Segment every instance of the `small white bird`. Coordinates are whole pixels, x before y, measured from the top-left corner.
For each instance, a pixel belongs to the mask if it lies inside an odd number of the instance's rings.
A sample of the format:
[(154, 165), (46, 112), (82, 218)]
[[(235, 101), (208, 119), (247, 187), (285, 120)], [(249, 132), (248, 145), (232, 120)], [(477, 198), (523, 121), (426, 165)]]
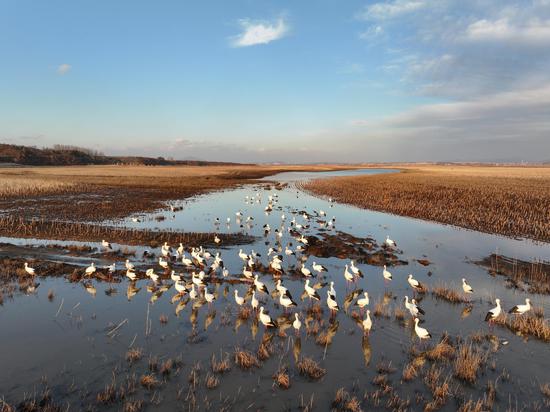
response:
[(159, 279), (159, 275), (154, 272), (154, 269), (151, 268), (146, 271), (146, 275), (154, 282), (156, 283)]
[(310, 300), (313, 299), (318, 301), (320, 300), (320, 296), (315, 289), (309, 285), (309, 279), (306, 279), (305, 286), (304, 284), (304, 289)]
[(369, 305), (369, 297), (368, 292), (365, 291), (364, 293), (364, 297), (358, 299), (356, 303), (356, 305), (363, 309), (364, 307)]
[(210, 304), (215, 300), (215, 296), (214, 294), (209, 292), (207, 287), (205, 287), (204, 294), (205, 300)]
[(159, 266), (160, 266), (165, 269), (167, 269), (169, 265), (168, 266), (168, 262), (160, 257), (159, 258), (159, 262), (158, 260)]
[(383, 267), (383, 276), (386, 282), (387, 281), (391, 281), (392, 279), (392, 274), (387, 269), (385, 264)]
[(132, 263), (127, 259), (126, 258), (125, 265), (126, 269), (132, 271), (133, 271), (135, 267), (133, 263)]
[(182, 243), (179, 243), (179, 246), (177, 250), (177, 255), (179, 256), (183, 256), (184, 251), (184, 247)]
[(530, 299), (526, 297), (525, 302), (525, 304), (521, 305), (517, 305), (513, 307), (513, 308), (509, 310), (509, 313), (514, 314), (523, 314), (531, 310), (532, 307), (530, 303)]
[(244, 253), (241, 248), (239, 251), (239, 257), (244, 261), (248, 260), (249, 258), (248, 254)]
[(251, 305), (254, 310), (257, 310), (259, 305), (259, 302), (257, 298), (256, 299), (255, 291), (253, 291), (251, 301)]
[(30, 275), (33, 276), (35, 275), (35, 270), (34, 268), (29, 266), (27, 262), (25, 262), (24, 265), (25, 272)]
[(227, 277), (229, 274), (229, 270), (227, 268), (223, 267), (222, 271), (222, 275), (223, 277)]
[(353, 274), (349, 271), (347, 263), (345, 266), (344, 277), (347, 283), (348, 284), (354, 281), (355, 278)]
[(362, 324), (364, 331), (365, 334), (369, 334), (372, 327), (372, 321), (370, 315), (370, 310), (367, 310), (365, 319), (362, 322)]
[(256, 290), (269, 294), (269, 292), (265, 284), (258, 280), (258, 275), (255, 275), (254, 278), (254, 284), (256, 288)]
[(416, 301), (413, 299), (410, 303), (408, 296), (405, 296), (405, 306), (409, 311), (412, 317), (415, 318), (419, 316), (420, 314), (424, 314), (424, 312), (416, 305)]
[(491, 321), (495, 319), (500, 315), (502, 310), (500, 304), (500, 299), (496, 298), (498, 299), (495, 300), (496, 306), (493, 308), (486, 314), (485, 321)]
[(330, 292), (331, 291), (327, 291), (327, 305), (331, 311), (332, 312), (334, 313), (338, 311), (339, 309), (338, 303), (336, 301)]
[(242, 272), (244, 277), (248, 279), (253, 279), (254, 277), (253, 271), (249, 270), (246, 266), (244, 267), (243, 268), (243, 272)]
[(185, 253), (182, 254), (182, 258), (181, 260), (183, 265), (188, 267), (193, 265), (193, 263), (191, 259), (185, 256)]
[(312, 266), (313, 270), (320, 273), (323, 272), (327, 272), (327, 268), (322, 265), (318, 264), (315, 262), (313, 262)]
[(281, 294), (279, 299), (279, 303), (286, 309), (291, 307), (295, 307), (298, 305), (292, 300), (291, 296), (290, 298), (287, 294)]
[(126, 275), (131, 281), (135, 281), (137, 277), (136, 273), (129, 269), (128, 269), (126, 273)]
[(189, 291), (189, 295), (190, 299), (194, 300), (195, 299), (198, 297), (198, 294), (195, 288), (195, 284), (192, 284), (192, 287), (190, 293)]
[(329, 291), (333, 298), (334, 299), (336, 299), (336, 292), (334, 287), (334, 283), (332, 280), (330, 283)]
[[(186, 287), (185, 286), (182, 282), (178, 280), (178, 281), (175, 282), (174, 286), (179, 295), (182, 295), (186, 293), (187, 291)], [(193, 287), (194, 289), (194, 284)]]
[(355, 264), (354, 260), (351, 260), (350, 265), (350, 269), (352, 273), (356, 276), (358, 276), (362, 278), (364, 277), (361, 271), (358, 267), (355, 266)]
[(468, 294), (472, 294), (474, 291), (472, 287), (467, 283), (465, 278), (462, 278), (462, 286), (464, 293)]
[(302, 324), (300, 320), (299, 321), (299, 317), (298, 313), (295, 313), (295, 319), (293, 322), (293, 327), (298, 335), (299, 332)]
[(106, 240), (102, 240), (102, 247), (106, 248), (107, 249), (112, 249), (112, 248), (111, 244), (107, 241)]
[(244, 297), (239, 296), (238, 294), (238, 290), (236, 289), (235, 288), (234, 294), (235, 300), (237, 304), (237, 305), (241, 306), (243, 305), (245, 301)]
[(411, 287), (415, 290), (420, 291), (424, 290), (424, 288), (423, 286), (418, 280), (414, 279), (412, 274), (409, 274), (408, 277), (408, 282)]
[(215, 234), (214, 241), (217, 245), (218, 244), (221, 243), (221, 239), (216, 235)]
[(421, 339), (427, 339), (431, 338), (431, 335), (426, 329), (419, 326), (418, 327), (419, 319), (420, 318), (416, 317), (414, 318), (415, 326), (415, 332), (417, 336)]
[(396, 247), (396, 242), (394, 240), (390, 239), (389, 234), (387, 237), (386, 235), (385, 245), (389, 247)]
[(171, 276), (171, 280), (175, 282), (180, 281), (182, 280), (181, 276), (176, 274), (174, 270), (172, 270), (171, 273), (170, 278)]
[(306, 277), (310, 277), (311, 275), (311, 271), (303, 264), (302, 263), (301, 269), (301, 273)]
[(264, 313), (264, 306), (260, 307), (259, 319), (262, 324), (267, 327), (277, 327), (277, 323), (273, 320), (271, 318), (269, 315)]
[(86, 268), (85, 272), (87, 276), (90, 276), (97, 271), (96, 270), (95, 264), (96, 263), (92, 262), (89, 267)]
[(116, 262), (115, 262), (110, 265), (106, 267), (110, 273), (112, 273), (116, 271)]

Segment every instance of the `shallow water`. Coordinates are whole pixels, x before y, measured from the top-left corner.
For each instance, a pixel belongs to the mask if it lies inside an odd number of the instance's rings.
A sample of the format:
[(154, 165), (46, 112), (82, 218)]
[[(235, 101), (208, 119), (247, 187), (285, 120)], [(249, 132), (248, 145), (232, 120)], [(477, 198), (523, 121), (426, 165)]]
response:
[[(172, 204), (184, 209), (174, 213), (168, 209), (140, 216), (140, 223), (128, 219), (114, 223), (131, 227), (229, 233), (240, 231), (257, 236), (256, 242), (243, 248), (247, 253), (252, 249), (262, 254), (261, 261), (265, 264), (267, 248), (274, 243), (273, 230), (281, 224), (281, 213), (285, 213), (287, 226), (294, 210), (327, 211), (327, 218), (336, 217), (336, 229), (360, 237), (372, 236), (381, 244), (387, 235), (396, 240), (408, 265), (389, 268), (395, 277), (389, 286), (384, 284), (379, 266), (358, 265), (365, 275), (356, 286), (369, 292), (371, 313), (377, 302), (383, 301), (385, 292), (392, 294), (385, 300), (392, 313), (391, 319), (373, 317), (374, 327), (367, 342), (353, 319), (342, 308), (347, 289), (343, 275), (345, 259), (309, 257), (307, 267), (315, 260), (328, 268), (327, 281), (334, 280), (341, 311), (336, 317), (339, 326), (330, 346), (317, 346), (314, 336), (307, 336), (302, 326), (300, 356), (309, 356), (318, 361), (328, 372), (320, 381), (312, 382), (296, 373), (294, 354), (298, 339), (290, 327), (285, 338), (274, 337), (277, 352), (258, 369), (242, 372), (232, 361), (232, 371), (220, 377), (220, 385), (213, 390), (197, 389), (198, 402), (204, 406), (206, 396), (216, 411), (223, 405), (231, 405), (233, 409), (294, 410), (314, 396), (314, 410), (328, 410), (338, 387), (355, 388), (358, 396), (377, 389), (371, 384), (378, 362), (389, 361), (398, 370), (388, 377), (401, 397), (411, 399), (411, 409), (423, 409), (414, 403), (417, 390), (430, 399), (422, 382), (400, 383), (401, 372), (413, 340), (413, 331), (393, 318), (393, 308), (402, 306), (404, 295), (413, 296), (405, 277), (410, 273), (426, 285), (444, 284), (461, 291), (461, 277), (466, 277), (475, 290), (473, 308), (469, 316), (462, 317), (463, 305), (453, 305), (426, 294), (421, 305), (426, 312), (423, 325), (432, 333), (434, 343), (445, 333), (465, 337), (475, 331), (490, 331), (483, 318), (498, 296), (506, 310), (530, 297), (534, 305), (550, 312), (550, 298), (505, 288), (503, 277), (490, 277), (484, 269), (472, 263), (494, 252), (524, 260), (539, 259), (550, 260), (549, 244), (507, 238), (328, 202), (297, 190), (295, 182), (313, 177), (389, 171), (370, 169), (366, 171), (307, 173), (286, 173), (268, 178), (289, 184), (282, 190), (266, 190), (260, 185), (246, 185), (237, 189), (207, 194)], [(175, 405), (182, 406), (189, 387), (187, 376), (194, 363), (202, 362), (201, 380), (206, 378), (212, 354), (229, 353), (231, 357), (236, 346), (255, 352), (264, 332), (261, 323), (255, 335), (251, 319), (236, 328), (234, 289), (243, 297), (249, 285), (223, 283), (209, 286), (219, 294), (213, 305), (192, 309), (192, 301), (176, 315), (171, 299), (175, 292), (172, 287), (152, 303), (147, 280), (138, 281), (136, 287), (140, 289), (130, 300), (127, 296), (129, 281), (113, 285), (119, 292), (108, 296), (104, 291), (112, 285), (94, 282), (97, 293), (92, 297), (81, 284), (70, 283), (61, 278), (40, 278), (37, 293), (28, 296), (17, 295), (0, 306), (1, 353), (0, 392), (8, 401), (20, 400), (23, 395), (41, 387), (41, 380), (46, 376), (54, 398), (70, 402), (74, 410), (95, 402), (95, 394), (111, 381), (111, 371), (117, 368), (118, 382), (132, 372), (139, 376), (147, 371), (147, 358), (151, 355), (166, 359), (181, 356), (183, 364), (181, 375), (169, 377), (157, 391), (138, 390), (131, 399), (161, 400), (154, 409), (174, 410)], [(504, 410), (511, 404), (521, 409), (542, 396), (537, 385), (550, 381), (547, 363), (550, 353), (549, 344), (517, 336), (500, 326), (491, 331), (498, 337), (498, 350), (489, 356), (496, 368), (487, 368), (475, 386), (460, 386), (464, 399), (483, 397), (484, 386), (507, 370), (510, 379), (499, 379), (497, 408)], [(308, 301), (299, 299), (303, 289), (303, 280), (284, 276), (283, 281), (294, 297), (303, 323)], [(220, 248), (225, 265), (234, 277), (241, 273), (243, 265), (237, 254), (240, 247), (224, 248)], [(285, 363), (291, 376), (291, 389), (284, 391), (273, 387), (272, 375)], [(144, 348), (145, 358), (130, 367), (124, 358), (129, 346)], [(284, 312), (271, 296), (259, 295), (273, 318)], [(264, 210), (268, 196), (274, 193), (278, 195), (277, 208), (267, 216)], [(326, 291), (321, 289), (324, 325), (328, 325), (329, 317), (325, 302)], [(261, 193), (261, 203), (247, 204), (244, 197)], [(34, 243), (27, 239), (0, 239), (4, 242), (26, 245)], [(296, 242), (286, 231), (280, 244), (296, 246)], [(275, 288), (271, 276), (260, 275), (270, 291)], [(264, 238), (262, 225), (268, 222), (273, 231)], [(297, 259), (285, 257), (284, 267), (295, 266)], [(414, 260), (426, 257), (432, 263), (425, 267)], [(308, 234), (319, 234), (313, 218)], [(442, 410), (455, 410), (457, 405), (450, 400)], [(145, 335), (146, 319), (151, 319), (151, 334)], [(158, 321), (161, 314), (168, 314), (168, 323), (163, 325)], [(56, 293), (52, 303), (46, 298), (49, 288)], [(112, 336), (107, 331), (122, 322), (120, 328)], [(236, 211), (244, 214), (241, 224), (236, 223)], [(155, 263), (144, 262), (145, 266), (161, 270)], [(249, 227), (244, 220), (247, 216), (255, 218)], [(121, 403), (106, 407), (120, 411)], [(134, 248), (140, 257), (145, 248)], [(216, 216), (222, 221), (218, 227), (214, 223)], [(303, 224), (303, 219), (296, 214), (296, 221)], [(88, 265), (76, 259), (77, 264)]]

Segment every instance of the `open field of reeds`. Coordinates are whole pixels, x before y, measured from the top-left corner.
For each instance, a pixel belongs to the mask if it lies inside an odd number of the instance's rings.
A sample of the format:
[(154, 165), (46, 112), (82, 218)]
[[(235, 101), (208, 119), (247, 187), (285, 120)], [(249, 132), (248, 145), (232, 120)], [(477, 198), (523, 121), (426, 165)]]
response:
[(489, 233), (494, 233), (512, 237), (523, 237), (543, 241), (550, 241), (550, 168), (538, 167), (429, 166), (409, 167), (401, 173), (345, 177), (340, 177), (310, 181), (303, 184), (305, 189), (317, 195), (331, 197), (337, 201), (355, 205), (364, 208), (448, 224)]
[(165, 201), (185, 198), (237, 186), (273, 174), (285, 171), (322, 171), (349, 168), (341, 166), (269, 166), (240, 165), (236, 166), (86, 166), (0, 168), (0, 213), (22, 217), (76, 221), (100, 221), (123, 218), (133, 214), (153, 211), (163, 207)]

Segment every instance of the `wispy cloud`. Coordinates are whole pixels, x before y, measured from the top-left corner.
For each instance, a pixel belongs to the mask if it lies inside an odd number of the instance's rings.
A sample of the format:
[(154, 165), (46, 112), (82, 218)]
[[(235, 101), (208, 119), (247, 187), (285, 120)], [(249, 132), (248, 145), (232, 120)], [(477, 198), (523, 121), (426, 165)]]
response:
[(550, 20), (541, 20), (534, 18), (524, 23), (519, 24), (511, 21), (509, 18), (502, 18), (497, 20), (492, 20), (482, 19), (474, 22), (469, 25), (466, 30), (466, 37), (471, 40), (487, 41), (503, 41), (523, 43), (538, 43), (547, 46), (550, 39)]
[(263, 44), (267, 44), (271, 42), (282, 38), (287, 35), (289, 31), (289, 27), (286, 21), (282, 18), (278, 18), (277, 20), (272, 22), (260, 21), (254, 21), (247, 19), (240, 20), (239, 23), (243, 30), (241, 34), (234, 36), (231, 40), (231, 44), (235, 47), (244, 47)]
[(64, 75), (68, 73), (72, 68), (73, 67), (69, 64), (63, 63), (58, 66), (56, 70), (59, 75)]
[(392, 18), (416, 11), (422, 8), (426, 5), (426, 2), (422, 0), (394, 0), (394, 1), (374, 3), (366, 7), (356, 15), (358, 18), (366, 20), (383, 20)]

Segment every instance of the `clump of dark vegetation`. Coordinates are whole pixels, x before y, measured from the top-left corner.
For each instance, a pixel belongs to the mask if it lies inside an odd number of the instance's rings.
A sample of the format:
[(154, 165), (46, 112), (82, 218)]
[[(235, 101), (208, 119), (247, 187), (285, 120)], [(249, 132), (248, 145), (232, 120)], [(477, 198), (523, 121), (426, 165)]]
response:
[(282, 389), (286, 389), (290, 388), (290, 377), (287, 370), (286, 366), (282, 366), (273, 376), (273, 379), (275, 384), (280, 388)]
[(212, 355), (211, 362), (211, 368), (213, 373), (216, 373), (221, 374), (227, 372), (231, 369), (229, 358), (227, 355), (219, 360), (217, 360), (215, 355)]
[(515, 333), (519, 333), (525, 336), (532, 336), (538, 339), (546, 342), (550, 342), (550, 324), (548, 320), (541, 316), (539, 316), (535, 313), (529, 313), (521, 315), (503, 315), (496, 319), (495, 318), (495, 323), (506, 327)]
[(127, 351), (126, 356), (126, 360), (131, 364), (132, 364), (140, 360), (143, 356), (143, 350), (140, 348), (132, 348)]
[(454, 304), (459, 303), (463, 303), (467, 302), (466, 298), (460, 293), (453, 289), (447, 287), (443, 285), (438, 285), (433, 288), (431, 292), (435, 297), (446, 301)]
[(550, 294), (550, 263), (543, 261), (535, 261), (529, 262), (508, 257), (496, 254), (491, 255), (475, 263), (487, 269), (488, 273), (494, 276), (497, 275), (504, 276), (512, 287), (528, 291), (529, 293)]
[(160, 383), (158, 379), (152, 374), (145, 374), (141, 376), (140, 380), (140, 384), (144, 387), (149, 390), (153, 389), (160, 385)]
[(252, 353), (248, 351), (238, 348), (236, 348), (234, 354), (234, 360), (237, 365), (242, 369), (249, 369), (253, 367), (259, 367), (260, 363), (257, 357)]
[(470, 343), (463, 343), (457, 350), (457, 354), (454, 363), (454, 376), (468, 383), (472, 384), (476, 382), (478, 372), (486, 360), (487, 356), (480, 348)]
[(345, 412), (361, 412), (361, 402), (356, 398), (358, 397), (353, 396), (347, 391), (343, 388), (339, 388), (336, 393), (332, 405), (333, 410)]
[(311, 358), (305, 357), (300, 360), (296, 365), (300, 374), (301, 375), (309, 377), (310, 379), (317, 380), (322, 378), (326, 374), (326, 370), (319, 366), (317, 362)]

